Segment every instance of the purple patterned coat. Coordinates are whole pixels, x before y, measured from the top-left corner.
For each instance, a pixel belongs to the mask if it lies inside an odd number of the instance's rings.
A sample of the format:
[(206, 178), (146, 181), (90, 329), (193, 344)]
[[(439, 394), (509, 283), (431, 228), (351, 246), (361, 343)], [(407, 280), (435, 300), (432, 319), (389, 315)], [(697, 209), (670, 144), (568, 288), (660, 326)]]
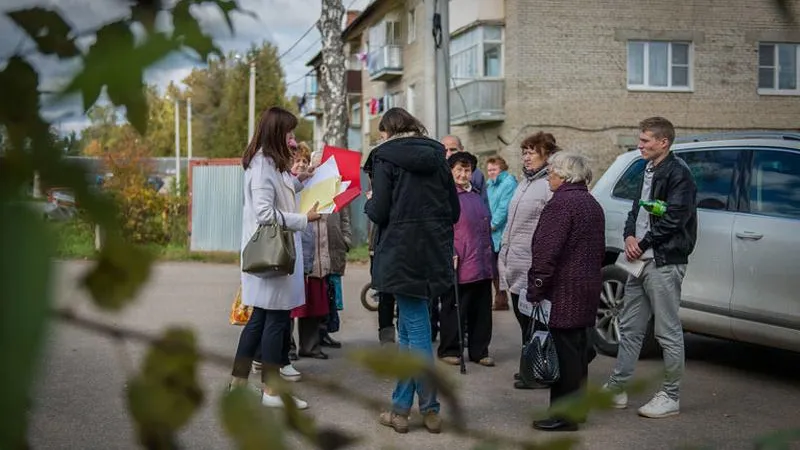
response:
[(494, 261), (491, 234), (491, 214), (481, 195), (474, 190), (466, 191), (457, 186), (457, 192), (461, 210), (460, 218), (454, 227), (454, 244), (455, 252), (458, 257), (458, 284), (464, 284), (493, 278), (493, 267)]
[(532, 266), (528, 274), (527, 300), (534, 303), (547, 298), (552, 304), (549, 324), (551, 328), (570, 329), (590, 327), (595, 324), (602, 284), (601, 273), (605, 250), (605, 221), (603, 209), (589, 192), (585, 184), (564, 183), (554, 193), (552, 198), (543, 209), (532, 242)]

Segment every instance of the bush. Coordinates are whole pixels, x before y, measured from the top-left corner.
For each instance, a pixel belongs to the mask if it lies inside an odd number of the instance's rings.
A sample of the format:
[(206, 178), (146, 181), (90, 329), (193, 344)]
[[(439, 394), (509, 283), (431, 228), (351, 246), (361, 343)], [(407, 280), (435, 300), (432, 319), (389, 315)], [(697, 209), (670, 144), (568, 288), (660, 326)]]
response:
[(175, 214), (185, 216), (185, 204), (173, 194), (167, 195), (159, 194), (148, 182), (149, 175), (153, 169), (149, 159), (151, 154), (145, 143), (133, 129), (127, 129), (122, 136), (104, 156), (105, 167), (111, 175), (104, 184), (106, 188), (116, 199), (120, 209), (119, 221), (122, 233), (130, 242), (138, 244), (167, 244), (181, 221)]

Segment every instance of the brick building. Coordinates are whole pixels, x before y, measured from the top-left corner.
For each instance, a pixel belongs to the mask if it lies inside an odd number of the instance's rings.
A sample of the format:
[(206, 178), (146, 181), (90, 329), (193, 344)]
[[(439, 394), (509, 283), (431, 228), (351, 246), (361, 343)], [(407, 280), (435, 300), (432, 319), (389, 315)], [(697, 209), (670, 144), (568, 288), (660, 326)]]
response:
[[(708, 0), (586, 2), (573, 0), (450, 0), (451, 133), (461, 137), (467, 149), (484, 156), (498, 153), (505, 157), (514, 171), (519, 170), (519, 143), (529, 134), (541, 130), (552, 132), (562, 147), (590, 156), (597, 171), (604, 169), (616, 155), (635, 145), (638, 121), (647, 116), (663, 115), (675, 123), (679, 134), (744, 129), (798, 129), (800, 113), (800, 30), (785, 21), (771, 0), (721, 2)], [(343, 31), (347, 40), (360, 48), (353, 53), (368, 55), (362, 74), (361, 127), (364, 153), (375, 141), (380, 112), (391, 106), (403, 106), (432, 128), (435, 116), (433, 41), (430, 28), (434, 0), (375, 0)]]

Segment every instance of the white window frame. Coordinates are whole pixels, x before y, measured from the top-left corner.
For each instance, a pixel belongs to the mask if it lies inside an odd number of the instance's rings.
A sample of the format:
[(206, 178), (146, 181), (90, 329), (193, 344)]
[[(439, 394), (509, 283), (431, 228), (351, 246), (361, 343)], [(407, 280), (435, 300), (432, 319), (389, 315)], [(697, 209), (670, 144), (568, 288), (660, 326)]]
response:
[[(800, 96), (800, 44), (787, 42), (759, 42), (757, 56), (757, 70), (756, 75), (757, 91), (759, 95), (796, 96)], [(778, 50), (778, 45), (791, 45), (795, 46), (795, 71), (796, 79), (795, 83), (796, 89), (782, 89), (778, 88), (779, 84), (779, 80), (780, 64)], [(771, 68), (774, 70), (773, 79), (773, 88), (763, 88), (759, 86), (760, 78), (760, 68)], [(772, 49), (775, 66), (762, 66), (760, 63), (760, 56), (761, 46), (768, 46), (772, 46)]]
[(363, 116), (362, 111), (362, 106), (360, 101), (352, 103), (350, 107), (350, 113), (349, 111), (350, 121), (350, 128), (360, 128), (362, 124), (362, 120)]
[[(694, 92), (694, 78), (693, 76), (695, 63), (694, 52), (694, 44), (690, 41), (667, 41), (629, 40), (626, 44), (626, 68), (625, 72), (627, 89), (631, 91), (675, 92)], [(668, 86), (659, 86), (649, 85), (649, 52), (651, 43), (665, 43), (669, 44), (667, 57), (668, 65), (667, 71), (668, 79)], [(683, 44), (688, 45), (687, 86), (672, 86), (672, 69), (674, 65), (672, 61), (673, 44)], [(631, 45), (635, 43), (644, 43), (643, 66), (643, 84), (630, 84), (629, 77), (628, 62), (630, 61)]]
[[(505, 42), (505, 27), (501, 25), (478, 25), (451, 38), (451, 49), (453, 41), (465, 36), (469, 33), (477, 33), (481, 36), (478, 41), (469, 46), (450, 54), (450, 66), (453, 67), (453, 58), (471, 51), (477, 51), (477, 56), (476, 65), (478, 73), (475, 77), (468, 78), (460, 77), (456, 77), (455, 73), (451, 69), (451, 85), (458, 86), (467, 83), (476, 79), (504, 79), (505, 53), (506, 53)], [(497, 76), (486, 76), (485, 71), (485, 48), (486, 44), (500, 44), (500, 74)], [(485, 39), (484, 34), (484, 28), (493, 27), (500, 29), (501, 35), (499, 40)]]
[(418, 7), (414, 7), (408, 11), (407, 20), (407, 44), (411, 44), (416, 41), (417, 27), (417, 13)]
[(416, 105), (416, 84), (414, 83), (407, 86), (406, 99), (406, 110), (411, 114), (416, 117), (416, 113), (415, 109)]

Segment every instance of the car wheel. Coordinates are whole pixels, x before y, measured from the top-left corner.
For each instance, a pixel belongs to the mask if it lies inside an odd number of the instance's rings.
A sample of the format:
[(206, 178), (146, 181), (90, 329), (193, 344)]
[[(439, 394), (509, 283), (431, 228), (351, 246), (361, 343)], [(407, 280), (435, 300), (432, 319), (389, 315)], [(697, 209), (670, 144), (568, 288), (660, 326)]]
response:
[[(620, 337), (620, 317), (622, 310), (625, 289), (628, 273), (624, 270), (612, 264), (603, 268), (602, 272), (603, 282), (603, 287), (601, 292), (593, 341), (594, 346), (598, 353), (613, 357), (617, 356)], [(659, 347), (654, 336), (654, 325), (651, 317), (640, 353), (640, 357), (650, 357), (659, 353)]]

